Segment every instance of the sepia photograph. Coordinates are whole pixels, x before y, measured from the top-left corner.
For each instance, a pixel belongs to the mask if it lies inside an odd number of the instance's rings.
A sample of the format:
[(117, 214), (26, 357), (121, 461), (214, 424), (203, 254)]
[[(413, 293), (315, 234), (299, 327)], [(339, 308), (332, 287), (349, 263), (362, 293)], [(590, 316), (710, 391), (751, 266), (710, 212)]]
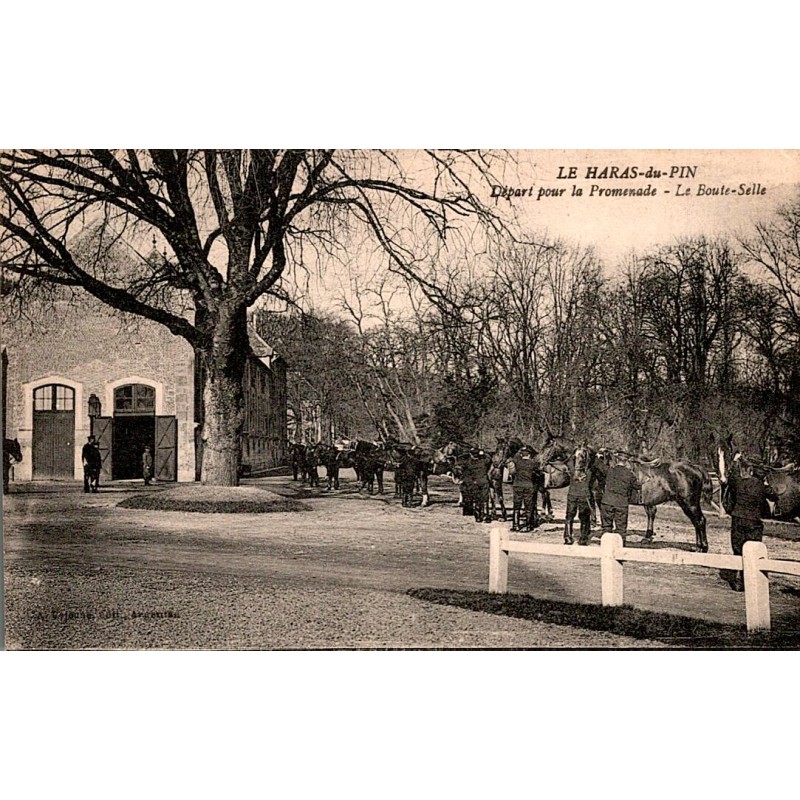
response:
[(4, 446), (0, 602), (1, 784), (9, 796), (233, 797), (461, 798), (722, 795), (728, 800), (791, 793), (797, 693), (790, 686), (800, 638), (800, 237), (800, 160), (796, 132), (796, 10), (772, 3), (742, 10), (717, 4), (383, 4), (155, 4), (12, 4), (4, 10), (2, 130), (0, 145), (0, 368)]
[(4, 647), (9, 650), (795, 650), (800, 644), (800, 150), (90, 149), (9, 149), (0, 151), (0, 256), (2, 304)]

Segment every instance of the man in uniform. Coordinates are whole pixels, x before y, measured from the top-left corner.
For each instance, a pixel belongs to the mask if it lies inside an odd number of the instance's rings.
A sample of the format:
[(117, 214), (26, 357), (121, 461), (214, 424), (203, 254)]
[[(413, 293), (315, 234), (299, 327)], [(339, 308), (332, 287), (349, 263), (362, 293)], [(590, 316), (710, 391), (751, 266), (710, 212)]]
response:
[(402, 507), (412, 507), (416, 476), (416, 463), (413, 455), (409, 452), (402, 452), (400, 455), (397, 468), (395, 470), (395, 480), (400, 493)]
[[(762, 515), (767, 501), (766, 488), (763, 478), (755, 476), (752, 464), (740, 455), (735, 460), (735, 466), (731, 471), (724, 495), (724, 505), (731, 515), (731, 547), (735, 555), (742, 555), (744, 543), (748, 541), (762, 541), (763, 533)], [(741, 571), (722, 570), (719, 575), (728, 582), (734, 591), (744, 591), (743, 575)]]
[(153, 477), (153, 462), (151, 450), (149, 446), (145, 446), (142, 458), (142, 474), (145, 486), (150, 485)]
[(490, 484), (489, 471), (491, 467), (491, 460), (482, 449), (473, 449), (465, 469), (469, 472), (471, 478), (474, 519), (478, 522), (491, 522), (491, 515), (489, 507), (489, 494)]
[(300, 478), (304, 481), (306, 480), (305, 450), (304, 444), (298, 443), (294, 443), (291, 448), (292, 464), (293, 480), (296, 481)]
[[(524, 445), (509, 463), (509, 470), (513, 477), (513, 490), (512, 531), (526, 532), (535, 529), (539, 524), (537, 508), (537, 490), (541, 480), (541, 473), (533, 451), (531, 447)], [(523, 507), (526, 518), (523, 525)]]
[(462, 477), (461, 490), (463, 502), (462, 515), (467, 516), (473, 516), (477, 522), (482, 519), (481, 507), (479, 497), (480, 493), (479, 484), (480, 478), (479, 474), (481, 470), (478, 455), (478, 450), (473, 448), (468, 453), (462, 464)]
[(102, 465), (102, 458), (95, 437), (91, 434), (82, 449), (82, 461), (84, 472), (84, 493), (92, 492), (97, 493), (99, 490), (99, 478)]
[(312, 446), (307, 449), (305, 463), (308, 476), (308, 482), (310, 487), (319, 487), (319, 476), (318, 467), (320, 462), (319, 455), (317, 451), (318, 444), (317, 446)]
[(577, 451), (584, 454), (579, 457), (576, 453), (576, 460), (575, 467), (571, 475), (567, 498), (564, 537), (565, 544), (570, 545), (574, 544), (573, 531), (573, 523), (577, 512), (580, 523), (580, 532), (579, 545), (588, 546), (591, 536), (591, 510), (589, 500), (590, 494), (590, 475), (587, 468), (588, 464), (588, 454), (585, 449)]
[(338, 490), (340, 488), (339, 479), (339, 472), (340, 468), (339, 459), (339, 451), (333, 446), (325, 446), (322, 452), (322, 462), (326, 468), (327, 486), (328, 492), (332, 489)]
[(628, 468), (626, 456), (617, 454), (613, 460), (614, 464), (609, 471), (607, 477), (601, 505), (601, 528), (603, 534), (614, 530), (623, 537), (623, 545), (627, 529), (628, 515), (628, 507), (632, 494), (641, 488), (635, 474)]

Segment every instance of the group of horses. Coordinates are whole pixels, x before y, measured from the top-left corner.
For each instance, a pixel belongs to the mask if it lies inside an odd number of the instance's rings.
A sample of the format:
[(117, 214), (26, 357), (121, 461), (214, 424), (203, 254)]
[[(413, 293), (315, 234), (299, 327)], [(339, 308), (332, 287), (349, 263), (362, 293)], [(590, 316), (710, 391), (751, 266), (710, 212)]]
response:
[(288, 450), (294, 478), (317, 486), (319, 478), (317, 472), (320, 465), (326, 467), (327, 490), (338, 488), (338, 472), (340, 468), (350, 468), (354, 470), (360, 491), (384, 493), (384, 471), (389, 470), (409, 477), (407, 481), (397, 481), (396, 492), (404, 496), (404, 504), (408, 505), (409, 485), (412, 493), (420, 494), (422, 507), (429, 504), (428, 477), (432, 474), (445, 474), (449, 470), (443, 465), (437, 466), (435, 462), (435, 451), (411, 444), (389, 440), (381, 442), (362, 440), (342, 440), (334, 445), (290, 443)]
[[(680, 507), (693, 526), (697, 551), (708, 552), (708, 543), (703, 505), (713, 506), (714, 487), (709, 472), (699, 465), (680, 460), (648, 459), (621, 451), (574, 442), (564, 437), (546, 434), (532, 448), (541, 476), (539, 491), (545, 511), (549, 504), (549, 490), (568, 487), (577, 462), (583, 464), (589, 475), (589, 498), (593, 525), (596, 525), (607, 473), (614, 462), (622, 463), (634, 473), (641, 488), (633, 503), (644, 507), (647, 518), (645, 541), (653, 541), (657, 505), (672, 501)], [(449, 442), (438, 449), (390, 440), (384, 441), (344, 440), (334, 445), (314, 445), (290, 444), (291, 460), (295, 479), (309, 480), (318, 464), (328, 467), (328, 489), (338, 488), (338, 469), (350, 467), (355, 471), (360, 491), (383, 493), (383, 477), (386, 470), (396, 471), (396, 491), (407, 506), (411, 492), (421, 495), (421, 507), (429, 505), (428, 478), (432, 475), (446, 475), (459, 484), (464, 464), (478, 452), (474, 446), (459, 442)], [(790, 465), (783, 468), (764, 468), (763, 474), (775, 517), (790, 519), (800, 514), (800, 470)], [(517, 438), (500, 438), (494, 451), (480, 453), (489, 463), (490, 507), (493, 518), (508, 518), (503, 490), (508, 481), (507, 465), (523, 445)]]

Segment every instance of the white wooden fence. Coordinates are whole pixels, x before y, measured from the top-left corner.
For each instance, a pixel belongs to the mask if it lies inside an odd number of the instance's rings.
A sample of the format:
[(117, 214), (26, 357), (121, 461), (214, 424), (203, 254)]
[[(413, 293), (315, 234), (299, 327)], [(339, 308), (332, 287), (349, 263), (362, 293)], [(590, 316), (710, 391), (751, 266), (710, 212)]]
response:
[(744, 574), (747, 631), (767, 630), (771, 628), (768, 573), (800, 576), (800, 561), (770, 559), (763, 542), (745, 542), (742, 556), (690, 552), (675, 550), (654, 550), (623, 547), (622, 537), (615, 533), (603, 534), (599, 548), (511, 540), (508, 528), (496, 524), (490, 530), (489, 591), (493, 593), (507, 592), (509, 553), (520, 553), (600, 560), (601, 602), (606, 606), (622, 605), (624, 595), (623, 566), (625, 562), (635, 562), (674, 565), (693, 565), (716, 569), (742, 570)]

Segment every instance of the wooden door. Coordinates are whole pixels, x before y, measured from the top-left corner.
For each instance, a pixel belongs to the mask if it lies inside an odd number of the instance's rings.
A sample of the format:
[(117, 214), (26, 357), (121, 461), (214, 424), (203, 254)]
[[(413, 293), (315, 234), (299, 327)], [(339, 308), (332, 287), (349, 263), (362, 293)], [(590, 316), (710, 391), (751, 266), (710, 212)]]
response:
[(74, 411), (35, 411), (33, 422), (33, 451), (32, 458), (33, 478), (37, 480), (61, 480), (74, 478)]
[(155, 420), (155, 477), (157, 481), (177, 481), (177, 419), (173, 416), (157, 416)]
[(32, 476), (34, 480), (70, 480), (75, 478), (75, 430), (74, 389), (60, 384), (47, 384), (35, 389), (33, 395)]
[(112, 458), (113, 446), (113, 417), (96, 417), (93, 426), (94, 435), (98, 442), (101, 458), (101, 477), (104, 482), (112, 481), (112, 466), (113, 462)]

